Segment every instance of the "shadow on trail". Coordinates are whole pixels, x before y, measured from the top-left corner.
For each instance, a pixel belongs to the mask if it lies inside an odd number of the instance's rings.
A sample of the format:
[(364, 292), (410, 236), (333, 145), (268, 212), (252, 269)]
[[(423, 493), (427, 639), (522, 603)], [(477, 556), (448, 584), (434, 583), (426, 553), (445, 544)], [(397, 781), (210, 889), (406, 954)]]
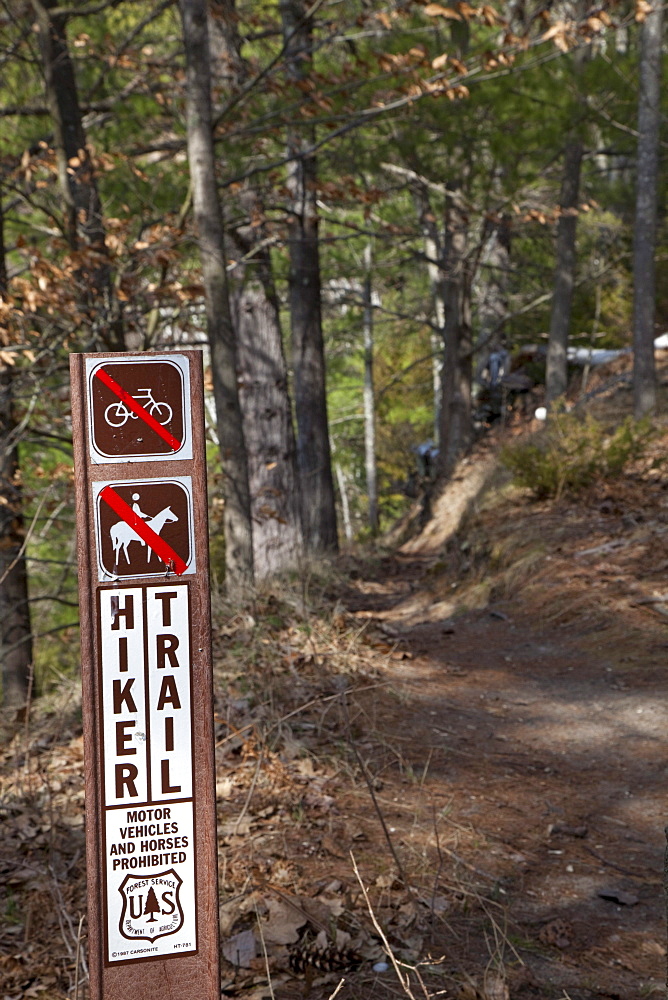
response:
[[(357, 617), (375, 622), (396, 648), (386, 665), (392, 692), (358, 700), (368, 727), (362, 737), (370, 772), (395, 793), (383, 797), (405, 851), (421, 850), (451, 875), (481, 881), (479, 891), (507, 902), (507, 915), (523, 961), (537, 982), (523, 984), (519, 996), (563, 996), (552, 990), (567, 990), (572, 1000), (593, 996), (641, 997), (649, 995), (663, 978), (665, 959), (661, 881), (666, 814), (665, 789), (668, 773), (663, 750), (668, 723), (668, 705), (662, 672), (630, 643), (620, 642), (620, 616), (603, 617), (593, 630), (582, 623), (566, 628), (541, 622), (520, 600), (438, 621), (408, 624), (395, 609), (406, 606), (407, 596), (424, 586), (429, 560), (403, 556), (382, 561), (347, 597), (347, 606)], [(412, 827), (404, 821), (412, 809)], [(454, 945), (446, 933), (444, 946)]]

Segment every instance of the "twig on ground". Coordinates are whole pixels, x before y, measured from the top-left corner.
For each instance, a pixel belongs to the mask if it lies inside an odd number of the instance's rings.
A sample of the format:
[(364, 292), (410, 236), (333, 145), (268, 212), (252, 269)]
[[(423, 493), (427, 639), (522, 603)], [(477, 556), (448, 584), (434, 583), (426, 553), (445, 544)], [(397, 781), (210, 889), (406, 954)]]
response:
[(481, 869), (480, 869), (468, 862), (456, 853), (447, 847), (443, 846), (442, 850), (452, 857), (455, 861), (474, 873), (493, 882), (498, 882), (498, 877)]
[(434, 748), (430, 746), (429, 750), (429, 754), (426, 762), (424, 766), (422, 775), (420, 781), (420, 789), (424, 788), (424, 785), (431, 762), (434, 750)]
[(441, 848), (438, 827), (438, 819), (435, 804), (432, 802), (433, 819), (435, 844), (437, 852), (438, 862), (438, 867), (434, 879), (430, 907), (433, 921), (435, 913), (435, 901), (437, 889), (444, 864), (443, 854)]
[(645, 601), (643, 602), (636, 602), (634, 606), (644, 606), (648, 610), (664, 618), (668, 616), (668, 610), (663, 606), (663, 602), (651, 602)]
[(226, 723), (233, 731), (221, 740), (215, 743), (215, 749), (218, 749), (226, 743), (245, 732), (254, 728), (255, 722), (253, 721), (239, 729), (230, 726)]
[[(483, 908), (492, 926), (494, 934), (497, 951), (502, 961), (503, 957), (503, 952), (505, 948), (510, 948), (518, 963), (522, 966), (526, 964), (521, 957), (510, 939), (505, 929), (500, 926), (483, 899)], [(503, 917), (507, 917), (506, 912)]]
[(23, 556), (29, 543), (36, 529), (37, 520), (46, 501), (52, 492), (50, 488), (45, 491), (42, 497), (28, 529), (24, 537), (20, 548), (17, 554), (0, 578), (0, 585), (2, 585), (5, 581)]
[(345, 982), (345, 978), (342, 978), (338, 984), (334, 992), (330, 996), (327, 1000), (334, 1000), (334, 999), (341, 989)]
[(611, 868), (623, 874), (634, 878), (645, 879), (647, 878), (647, 873), (633, 871), (617, 864), (607, 859), (597, 852), (597, 851), (585, 844), (582, 844), (583, 849), (596, 858), (602, 863)]
[(417, 966), (409, 966), (404, 963), (399, 963), (402, 967), (409, 969), (414, 973), (427, 1000), (431, 1000), (430, 995), (423, 980), (419, 970)]
[(404, 870), (393, 843), (383, 814), (377, 799), (373, 786), (373, 782), (369, 774), (368, 770), (357, 749), (352, 734), (345, 692), (341, 696), (348, 741), (359, 765), (368, 788), (374, 807), (379, 819), (389, 849), (395, 863), (400, 880), (407, 887), (407, 882)]
[(263, 750), (261, 748), (256, 768), (249, 791), (241, 811), (236, 821), (234, 828), (234, 834), (237, 835), (239, 827), (250, 805), (256, 786), (263, 761)]
[(258, 928), (264, 957), (269, 990), (272, 1000), (275, 1000), (275, 996), (271, 976), (267, 951), (259, 911), (256, 902), (254, 906), (256, 915)]
[(290, 907), (296, 912), (303, 916), (305, 923), (311, 923), (318, 927), (319, 930), (324, 932), (328, 936), (330, 936), (330, 928), (313, 914), (308, 913), (292, 899), (284, 893), (276, 886), (272, 884), (271, 891), (277, 895)]
[(585, 557), (591, 555), (603, 554), (625, 548), (637, 541), (641, 540), (630, 538), (628, 539), (614, 539), (603, 544), (576, 552), (574, 556), (576, 559)]
[[(319, 703), (323, 704), (337, 699), (341, 696), (338, 691), (335, 695), (318, 696), (314, 698), (283, 716), (273, 724), (268, 731), (270, 733), (294, 716)], [(358, 688), (349, 688), (343, 693), (345, 694), (362, 692), (382, 686), (386, 686), (392, 682), (389, 681), (378, 682)]]
[[(404, 978), (400, 965), (394, 955), (387, 938), (381, 926), (378, 921), (370, 901), (369, 895), (361, 877), (354, 854), (350, 850), (350, 854), (354, 872), (363, 894), (371, 920), (375, 929), (382, 941), (387, 955), (393, 966), (403, 990), (411, 1000), (417, 1000), (410, 987), (410, 980), (408, 975)], [(426, 992), (426, 1000), (429, 1000), (429, 996)]]
[[(53, 865), (49, 864), (48, 869), (50, 876), (50, 890), (54, 899), (56, 914), (60, 929), (62, 938), (69, 960), (74, 962), (76, 953), (78, 950), (80, 964), (84, 974), (84, 978), (88, 979), (89, 974), (84, 952), (80, 945), (80, 935), (76, 932), (67, 906), (63, 897), (58, 876)], [(70, 942), (74, 942), (74, 948)]]

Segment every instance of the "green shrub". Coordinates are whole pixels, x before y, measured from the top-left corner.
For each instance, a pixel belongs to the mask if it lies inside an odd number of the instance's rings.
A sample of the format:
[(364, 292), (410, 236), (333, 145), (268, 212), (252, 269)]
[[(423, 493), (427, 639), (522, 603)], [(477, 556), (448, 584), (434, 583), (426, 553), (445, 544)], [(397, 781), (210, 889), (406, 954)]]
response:
[(582, 419), (576, 415), (557, 412), (550, 416), (547, 427), (527, 442), (523, 441), (506, 446), (501, 453), (501, 461), (512, 473), (516, 483), (529, 489), (538, 498), (559, 497), (565, 494), (577, 494), (596, 481), (619, 477), (630, 460), (643, 456), (654, 429), (648, 420), (636, 421), (629, 417), (612, 431), (607, 430), (598, 420), (589, 415)]

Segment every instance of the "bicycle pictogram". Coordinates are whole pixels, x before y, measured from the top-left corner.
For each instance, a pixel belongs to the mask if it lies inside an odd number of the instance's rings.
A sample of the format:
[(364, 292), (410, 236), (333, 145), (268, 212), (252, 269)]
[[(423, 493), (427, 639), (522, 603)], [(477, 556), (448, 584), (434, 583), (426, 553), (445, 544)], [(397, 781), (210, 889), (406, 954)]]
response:
[[(165, 426), (171, 421), (173, 413), (171, 406), (165, 402), (156, 401), (150, 388), (141, 388), (132, 393), (132, 398), (136, 400), (160, 425)], [(109, 426), (117, 428), (123, 427), (129, 419), (137, 420), (138, 416), (125, 405), (121, 399), (108, 405), (104, 412), (104, 419)]]
[(192, 457), (192, 423), (190, 411), (190, 392), (189, 359), (176, 354), (168, 357), (148, 358), (144, 360), (87, 358), (88, 401), (90, 414), (90, 439), (91, 455), (97, 464), (113, 463), (117, 461), (157, 461), (175, 456), (180, 460)]

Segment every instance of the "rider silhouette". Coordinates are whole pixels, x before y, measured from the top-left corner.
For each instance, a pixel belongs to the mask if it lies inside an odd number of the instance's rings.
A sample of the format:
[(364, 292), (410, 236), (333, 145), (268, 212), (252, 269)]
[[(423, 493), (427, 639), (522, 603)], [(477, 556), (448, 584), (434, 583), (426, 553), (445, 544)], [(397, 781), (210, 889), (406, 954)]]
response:
[(141, 496), (137, 493), (133, 493), (132, 498), (133, 502), (132, 507), (133, 512), (143, 519), (146, 520), (150, 518), (150, 515), (145, 514), (141, 509), (138, 502)]

